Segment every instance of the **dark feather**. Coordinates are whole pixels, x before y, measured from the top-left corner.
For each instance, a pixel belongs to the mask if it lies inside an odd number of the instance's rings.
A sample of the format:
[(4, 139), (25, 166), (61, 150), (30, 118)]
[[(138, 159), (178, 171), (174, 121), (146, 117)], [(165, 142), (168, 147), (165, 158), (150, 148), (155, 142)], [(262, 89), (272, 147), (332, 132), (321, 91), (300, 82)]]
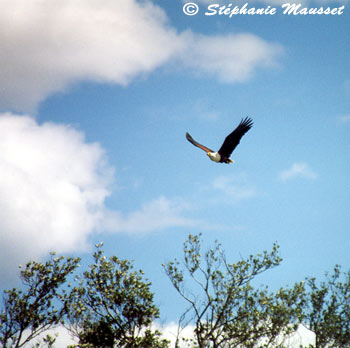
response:
[(225, 140), (222, 145), (218, 152), (222, 158), (229, 158), (232, 153), (236, 147), (239, 143), (244, 134), (249, 131), (249, 129), (253, 126), (253, 122), (251, 118), (247, 117), (244, 119), (242, 119), (240, 123), (234, 131), (225, 138)]
[(203, 145), (200, 144), (194, 140), (188, 132), (186, 132), (186, 137), (189, 142), (190, 142), (195, 146), (200, 148), (206, 152), (206, 153), (211, 152), (212, 152), (214, 151), (208, 148)]

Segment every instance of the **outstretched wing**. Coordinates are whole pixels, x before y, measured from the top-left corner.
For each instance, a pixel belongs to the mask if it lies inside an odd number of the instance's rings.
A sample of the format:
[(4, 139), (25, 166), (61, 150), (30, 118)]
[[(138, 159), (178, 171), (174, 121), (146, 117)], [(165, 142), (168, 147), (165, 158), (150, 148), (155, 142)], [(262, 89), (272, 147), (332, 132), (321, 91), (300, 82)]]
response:
[(193, 144), (195, 146), (203, 150), (207, 153), (209, 152), (213, 152), (214, 151), (200, 144), (194, 140), (188, 132), (186, 132), (186, 136), (187, 140)]
[(253, 126), (253, 122), (251, 118), (247, 117), (244, 119), (242, 119), (240, 123), (234, 131), (226, 137), (221, 147), (218, 151), (221, 157), (225, 157), (229, 158), (233, 151), (239, 143), (244, 134), (249, 131), (249, 129)]

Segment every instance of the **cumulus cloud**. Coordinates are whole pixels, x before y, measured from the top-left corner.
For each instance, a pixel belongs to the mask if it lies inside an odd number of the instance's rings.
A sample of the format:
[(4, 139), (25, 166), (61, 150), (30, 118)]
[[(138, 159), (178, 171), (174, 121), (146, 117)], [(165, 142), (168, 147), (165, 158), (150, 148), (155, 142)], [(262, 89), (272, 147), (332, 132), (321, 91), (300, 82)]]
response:
[[(175, 346), (176, 338), (178, 334), (180, 339), (177, 343), (180, 344), (180, 348), (188, 348), (188, 342), (182, 340), (182, 338), (189, 339), (194, 339), (194, 325), (189, 325), (182, 329), (180, 335), (178, 331), (178, 324), (171, 322), (161, 326), (157, 323), (153, 323), (153, 329), (158, 330), (162, 333), (162, 337), (170, 341), (170, 345), (171, 347)], [(298, 330), (288, 337), (281, 338), (281, 343), (290, 348), (296, 348), (310, 346), (315, 344), (315, 334), (300, 324)], [(69, 345), (77, 344), (77, 340), (73, 338), (68, 330), (62, 326), (57, 327), (57, 328), (47, 331), (36, 340), (38, 342), (47, 334), (56, 337), (55, 346), (57, 348), (65, 348)], [(34, 342), (31, 342), (24, 345), (24, 348), (31, 348)]]
[(72, 83), (81, 80), (88, 80), (126, 84), (137, 74), (154, 69), (172, 56), (181, 43), (175, 31), (166, 24), (166, 16), (162, 10), (148, 1), (141, 4), (133, 0), (114, 1), (86, 0), (67, 0), (58, 2), (53, 0), (28, 1), (24, 0), (4, 0), (2, 4), (0, 14), (0, 40), (2, 44), (0, 59), (0, 74), (2, 83), (0, 95), (1, 106), (14, 107), (20, 105), (22, 109), (30, 109), (53, 92), (60, 91)]
[(0, 277), (5, 282), (6, 275), (15, 274), (14, 267), (31, 259), (37, 259), (51, 251), (62, 252), (78, 251), (87, 248), (90, 234), (97, 231), (135, 233), (148, 232), (175, 226), (193, 226), (199, 222), (183, 217), (184, 212), (190, 208), (182, 202), (169, 200), (163, 197), (145, 204), (140, 209), (125, 215), (120, 212), (107, 210), (105, 200), (111, 193), (109, 187), (114, 175), (113, 170), (108, 164), (103, 150), (99, 144), (86, 142), (82, 133), (68, 126), (51, 123), (38, 124), (34, 119), (28, 116), (18, 116), (7, 113), (0, 115), (0, 130), (2, 135), (0, 139)]
[(313, 180), (317, 178), (317, 174), (313, 171), (307, 163), (301, 162), (297, 162), (299, 163), (293, 163), (291, 167), (290, 168), (280, 172), (279, 177), (281, 181), (285, 182), (292, 179), (298, 178), (302, 178), (309, 179)]
[(4, 114), (0, 116), (0, 129), (2, 135), (0, 139), (0, 236), (1, 240), (0, 265), (0, 274), (9, 272), (8, 265), (18, 262), (25, 262), (30, 257), (39, 257), (52, 250), (63, 252), (84, 248), (86, 244), (87, 236), (94, 230), (99, 228), (103, 214), (105, 199), (109, 194), (108, 186), (112, 177), (112, 170), (106, 163), (103, 149), (97, 144), (87, 144), (82, 134), (69, 127), (50, 123), (39, 125), (32, 117)]
[[(193, 325), (189, 325), (182, 329), (181, 332), (178, 332), (178, 325), (173, 322), (165, 325), (161, 327), (155, 324), (155, 328), (162, 332), (164, 338), (170, 341), (170, 346), (175, 346), (177, 334), (180, 338), (179, 343), (181, 348), (189, 348), (188, 343), (186, 343), (186, 340), (195, 338), (194, 331), (195, 327)], [(293, 334), (283, 337), (284, 336), (279, 337), (278, 342), (286, 347), (293, 348), (297, 348), (310, 346), (315, 344), (315, 334), (304, 326), (300, 324), (298, 328)], [(184, 337), (185, 341), (182, 340)]]
[[(42, 344), (42, 340), (48, 335), (55, 338), (55, 342), (54, 347), (57, 348), (66, 348), (71, 345), (75, 345), (78, 344), (78, 340), (72, 336), (72, 335), (67, 328), (61, 325), (59, 326), (54, 328), (46, 331), (36, 337), (36, 338), (29, 342), (23, 345), (23, 348), (31, 348), (36, 344)], [(29, 333), (30, 332), (24, 331), (23, 338), (24, 339), (28, 338)]]
[[(48, 334), (56, 338), (55, 345), (56, 348), (65, 348), (71, 345), (77, 344), (77, 339), (74, 337), (72, 335), (66, 327), (62, 326), (57, 327), (46, 331), (31, 342), (28, 343), (23, 346), (25, 348), (30, 348), (34, 345), (32, 344), (41, 342), (44, 337)], [(175, 346), (176, 340), (178, 333), (178, 326), (175, 322), (171, 322), (164, 325), (160, 325), (157, 323), (152, 323), (152, 329), (160, 331), (162, 334), (162, 338), (166, 339), (170, 341), (170, 347)], [(189, 325), (182, 329), (179, 337), (188, 339), (194, 338), (194, 325)], [(181, 348), (188, 348), (188, 344), (180, 339), (179, 343)], [(24, 335), (26, 338), (26, 331)]]
[(276, 44), (267, 42), (252, 34), (245, 33), (233, 35), (231, 34), (219, 36), (189, 35), (191, 42), (190, 49), (185, 51), (182, 58), (185, 65), (199, 73), (218, 78), (222, 82), (227, 83), (242, 82), (248, 80), (253, 74), (257, 68), (264, 67), (272, 67), (276, 66), (276, 58), (283, 53), (282, 47)]
[(202, 74), (216, 77), (225, 82), (243, 81), (251, 77), (257, 68), (274, 66), (281, 52), (281, 47), (250, 34), (211, 36), (198, 35), (190, 31), (179, 33), (169, 23), (165, 12), (159, 7), (146, 0), (142, 2), (134, 0), (113, 1), (105, 0), (66, 0), (62, 1), (46, 0), (31, 1), (23, 0), (3, 0), (0, 14), (0, 38), (1, 44), (0, 67), (0, 106), (2, 110), (29, 111), (34, 110), (40, 102), (53, 93), (63, 91), (73, 84), (84, 80), (125, 85), (138, 76), (152, 71), (168, 62), (179, 62), (176, 66), (181, 65)]

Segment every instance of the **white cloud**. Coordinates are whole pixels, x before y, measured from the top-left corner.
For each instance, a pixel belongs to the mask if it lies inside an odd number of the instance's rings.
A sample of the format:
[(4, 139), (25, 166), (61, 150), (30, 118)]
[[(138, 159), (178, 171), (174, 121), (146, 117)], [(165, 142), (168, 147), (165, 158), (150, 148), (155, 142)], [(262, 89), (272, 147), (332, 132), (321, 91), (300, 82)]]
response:
[(216, 121), (220, 118), (220, 114), (213, 106), (209, 104), (207, 100), (203, 98), (195, 101), (192, 101), (193, 114), (197, 116), (199, 120), (210, 121)]
[[(307, 347), (311, 345), (315, 344), (315, 334), (304, 326), (300, 324), (298, 328), (294, 333), (289, 336), (285, 337), (279, 337), (278, 342), (287, 348), (294, 348)], [(178, 335), (178, 324), (174, 323), (169, 323), (162, 327), (155, 325), (156, 329), (163, 333), (163, 337), (167, 339), (171, 342), (170, 346), (172, 347), (175, 346), (176, 338)], [(193, 325), (189, 325), (182, 329), (179, 335), (180, 340), (179, 341), (181, 348), (190, 348), (191, 344), (184, 342), (181, 338), (191, 339), (195, 338)]]
[[(290, 348), (298, 348), (302, 346), (304, 347), (315, 344), (315, 334), (311, 331), (307, 329), (302, 325), (300, 325), (297, 331), (289, 337), (282, 339), (284, 346)], [(69, 345), (75, 344), (77, 343), (66, 328), (60, 326), (54, 329), (49, 330), (40, 337), (45, 337), (47, 333), (54, 337), (57, 334), (55, 344), (55, 348), (65, 348)], [(161, 326), (155, 322), (152, 326), (154, 330), (158, 330), (162, 333), (162, 337), (170, 341), (170, 347), (175, 346), (176, 338), (178, 334), (178, 325), (173, 322)], [(189, 343), (180, 339), (183, 338), (189, 339), (194, 338), (194, 325), (187, 325), (180, 333), (180, 338), (179, 343), (181, 348), (186, 348), (191, 347)], [(24, 345), (24, 348), (30, 348), (34, 342)]]
[(317, 174), (313, 171), (307, 163), (301, 162), (296, 162), (298, 163), (293, 163), (291, 167), (290, 168), (280, 172), (279, 177), (279, 179), (285, 182), (292, 179), (298, 178), (302, 178), (309, 179), (313, 180), (317, 178)]
[(299, 325), (298, 330), (293, 334), (286, 341), (287, 347), (295, 348), (304, 347), (308, 347), (312, 345), (315, 345), (315, 339), (316, 337), (314, 333), (303, 325)]
[(250, 198), (256, 196), (257, 192), (255, 188), (247, 183), (246, 177), (243, 174), (232, 176), (219, 176), (213, 180), (213, 188), (219, 190), (226, 195), (230, 197), (230, 200), (235, 202)]
[(33, 119), (27, 116), (17, 116), (10, 114), (1, 114), (0, 119), (0, 188), (0, 275), (14, 271), (10, 267), (27, 261), (29, 257), (39, 257), (50, 251), (65, 252), (84, 248), (89, 234), (100, 226), (104, 210), (104, 200), (109, 194), (108, 186), (112, 177), (112, 169), (106, 165), (103, 150), (98, 144), (86, 144), (82, 134), (69, 127), (50, 123), (40, 125)]
[(107, 164), (103, 149), (97, 144), (86, 143), (83, 134), (67, 126), (50, 123), (39, 124), (30, 116), (18, 116), (9, 113), (0, 115), (0, 200), (0, 277), (5, 284), (5, 278), (14, 277), (17, 265), (26, 262), (30, 259), (38, 259), (51, 251), (62, 252), (78, 251), (87, 248), (89, 234), (98, 231), (137, 233), (143, 233), (175, 226), (194, 226), (200, 222), (183, 217), (184, 212), (191, 208), (184, 203), (176, 200), (172, 201), (163, 197), (147, 203), (140, 209), (125, 215), (117, 211), (109, 211), (105, 206), (105, 200), (110, 193), (109, 186), (113, 178), (113, 169)]
[[(43, 333), (31, 341), (23, 345), (24, 348), (31, 348), (35, 345), (34, 344), (42, 342), (42, 339), (49, 335), (55, 338), (55, 342), (54, 347), (57, 348), (66, 348), (70, 345), (78, 344), (77, 339), (73, 338), (70, 332), (63, 326), (58, 326), (58, 327), (48, 330)], [(25, 331), (23, 339), (27, 339), (29, 332)]]
[(281, 47), (250, 34), (211, 36), (198, 35), (189, 31), (180, 34), (168, 23), (166, 14), (161, 8), (148, 1), (139, 2), (135, 0), (112, 1), (106, 0), (66, 0), (62, 1), (46, 0), (31, 1), (23, 0), (3, 0), (0, 13), (0, 40), (1, 44), (0, 67), (0, 106), (3, 110), (30, 111), (36, 108), (39, 103), (51, 94), (64, 90), (73, 84), (84, 80), (125, 85), (139, 75), (152, 71), (168, 62), (176, 61), (190, 69), (216, 77), (225, 82), (243, 81), (251, 77), (257, 68), (273, 66), (281, 52)]
[(189, 35), (190, 44), (190, 48), (184, 52), (182, 59), (185, 65), (199, 73), (213, 77), (217, 77), (221, 82), (228, 83), (242, 82), (251, 78), (256, 69), (262, 67), (276, 67), (276, 58), (281, 55), (283, 51), (282, 47), (276, 44), (267, 42), (253, 34), (244, 33), (242, 34), (232, 34), (211, 36), (197, 35)]
[(344, 115), (340, 117), (337, 119), (342, 123), (350, 123), (350, 115)]
[[(156, 329), (158, 329), (161, 333), (162, 331), (162, 337), (170, 341), (170, 347), (175, 347), (177, 342), (181, 348), (188, 348), (194, 346), (188, 342), (184, 341), (183, 338), (187, 340), (193, 339), (195, 338), (194, 329), (195, 329), (194, 325), (190, 324), (183, 328), (179, 331), (179, 329), (178, 324), (174, 322), (171, 322), (163, 326), (154, 325)], [(178, 337), (178, 342), (175, 341)]]
[[(283, 0), (249, 0), (250, 7), (255, 7), (257, 8), (271, 6), (276, 6), (281, 5), (285, 3), (292, 3), (297, 1)], [(349, 2), (349, 0), (298, 0), (297, 3), (301, 3), (305, 6), (310, 6), (311, 4), (323, 6), (335, 4), (345, 4)], [(221, 5), (228, 5), (228, 2), (225, 0), (197, 0), (194, 2), (205, 4), (203, 5), (215, 4), (217, 3)], [(237, 0), (234, 5), (240, 6), (247, 2), (247, 0)], [(187, 0), (183, 0), (183, 2), (188, 2)]]
[(132, 233), (143, 233), (160, 230), (171, 227), (191, 226), (190, 227), (201, 225), (200, 221), (184, 217), (184, 212), (190, 208), (188, 205), (181, 201), (177, 200), (170, 200), (164, 197), (159, 197), (159, 198), (146, 203), (142, 206), (140, 210), (132, 212), (126, 215), (119, 212), (110, 212), (106, 220), (106, 227), (111, 231), (116, 231)]
[(147, 0), (141, 4), (134, 0), (112, 1), (88, 0), (67, 0), (63, 1), (47, 0), (30, 1), (24, 0), (4, 0), (1, 5), (0, 18), (1, 27), (0, 34), (1, 47), (0, 64), (0, 74), (2, 83), (0, 97), (1, 105), (7, 107), (18, 107), (27, 110), (36, 106), (36, 104), (54, 92), (63, 90), (70, 84), (80, 80), (89, 80), (125, 84), (138, 74), (153, 70), (172, 56), (182, 43), (175, 31), (167, 25), (164, 12)]

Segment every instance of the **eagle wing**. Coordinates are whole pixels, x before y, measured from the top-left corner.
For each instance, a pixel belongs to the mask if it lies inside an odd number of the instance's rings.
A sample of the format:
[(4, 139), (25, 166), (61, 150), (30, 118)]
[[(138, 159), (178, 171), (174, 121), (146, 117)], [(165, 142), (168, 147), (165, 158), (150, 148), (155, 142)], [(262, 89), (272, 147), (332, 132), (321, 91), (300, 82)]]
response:
[(225, 157), (229, 158), (232, 153), (236, 147), (240, 142), (241, 139), (245, 133), (249, 131), (249, 129), (253, 126), (253, 122), (251, 118), (247, 117), (243, 119), (242, 119), (240, 123), (234, 131), (225, 138), (225, 140), (222, 145), (218, 152), (219, 153), (221, 157)]
[(194, 140), (188, 132), (186, 132), (186, 136), (187, 140), (193, 144), (195, 146), (203, 150), (207, 153), (209, 152), (213, 152), (214, 151), (200, 144)]

